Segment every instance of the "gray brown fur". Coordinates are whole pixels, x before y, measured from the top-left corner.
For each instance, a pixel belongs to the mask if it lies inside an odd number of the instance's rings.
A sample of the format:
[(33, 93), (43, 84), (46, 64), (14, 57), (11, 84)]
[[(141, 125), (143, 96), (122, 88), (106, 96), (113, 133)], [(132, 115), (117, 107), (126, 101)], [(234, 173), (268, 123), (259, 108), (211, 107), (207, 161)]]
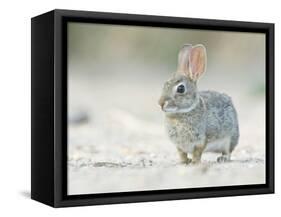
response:
[[(181, 159), (187, 163), (192, 162), (196, 163), (200, 161), (201, 155), (204, 151), (218, 152), (222, 154), (217, 160), (220, 162), (223, 161), (230, 160), (230, 156), (235, 147), (238, 143), (239, 137), (239, 130), (237, 113), (231, 99), (228, 95), (212, 91), (197, 91), (197, 83), (198, 77), (192, 76), (188, 66), (191, 62), (186, 62), (187, 66), (184, 72), (180, 71), (173, 74), (172, 78), (165, 83), (159, 103), (166, 115), (166, 128), (171, 141), (175, 143), (179, 152)], [(188, 57), (189, 52), (194, 48), (189, 44), (187, 49), (184, 46), (180, 52), (181, 61), (184, 54)], [(184, 85), (185, 89), (185, 93), (179, 93), (175, 91), (178, 85)], [(195, 52), (204, 52), (203, 48), (199, 44), (200, 48)], [(192, 154), (192, 160), (187, 158), (187, 154)], [(199, 71), (196, 76), (200, 76), (203, 72)], [(198, 64), (202, 64), (202, 58)], [(193, 64), (197, 64), (196, 60)], [(181, 62), (179, 64), (185, 64)]]

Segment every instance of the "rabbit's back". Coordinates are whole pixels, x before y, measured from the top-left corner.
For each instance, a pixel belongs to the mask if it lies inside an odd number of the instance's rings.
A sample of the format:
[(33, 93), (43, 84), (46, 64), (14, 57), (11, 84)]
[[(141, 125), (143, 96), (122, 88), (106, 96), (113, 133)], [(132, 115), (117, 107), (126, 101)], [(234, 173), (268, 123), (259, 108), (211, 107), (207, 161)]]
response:
[(239, 132), (238, 123), (237, 113), (235, 108), (230, 97), (226, 94), (220, 93), (213, 91), (201, 91), (199, 93), (205, 104), (206, 108), (207, 121), (206, 125), (206, 142), (209, 143), (215, 142), (221, 139), (228, 138), (230, 139), (230, 149), (234, 149), (237, 144), (239, 136)]

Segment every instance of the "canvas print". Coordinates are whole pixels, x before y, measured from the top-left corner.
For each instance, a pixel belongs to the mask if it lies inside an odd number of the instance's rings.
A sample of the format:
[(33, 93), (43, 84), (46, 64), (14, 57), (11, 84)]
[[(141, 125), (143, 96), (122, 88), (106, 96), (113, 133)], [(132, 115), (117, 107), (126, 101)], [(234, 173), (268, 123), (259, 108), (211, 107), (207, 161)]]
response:
[(173, 189), (178, 189), (244, 185), (265, 184), (265, 115), (265, 34), (261, 33), (168, 28), (74, 22), (67, 22), (67, 100), (68, 104), (67, 151), (67, 195), (75, 195)]

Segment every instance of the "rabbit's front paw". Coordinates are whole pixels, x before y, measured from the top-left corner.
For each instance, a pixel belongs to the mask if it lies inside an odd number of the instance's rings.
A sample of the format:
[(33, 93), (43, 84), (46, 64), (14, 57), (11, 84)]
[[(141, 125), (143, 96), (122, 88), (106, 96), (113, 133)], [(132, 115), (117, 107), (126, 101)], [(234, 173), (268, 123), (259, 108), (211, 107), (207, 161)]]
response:
[(192, 159), (188, 158), (186, 158), (183, 162), (183, 163), (188, 164), (192, 163)]
[(221, 163), (230, 161), (230, 155), (223, 155), (219, 157), (218, 156), (217, 161), (219, 163)]
[(203, 151), (205, 147), (205, 145), (197, 145), (196, 147), (195, 145), (192, 155), (192, 162), (193, 164), (197, 164), (201, 162), (201, 158)]
[(186, 164), (190, 164), (192, 161), (193, 160), (187, 157), (187, 153), (183, 152), (181, 149), (177, 148), (178, 152), (181, 162), (182, 163)]

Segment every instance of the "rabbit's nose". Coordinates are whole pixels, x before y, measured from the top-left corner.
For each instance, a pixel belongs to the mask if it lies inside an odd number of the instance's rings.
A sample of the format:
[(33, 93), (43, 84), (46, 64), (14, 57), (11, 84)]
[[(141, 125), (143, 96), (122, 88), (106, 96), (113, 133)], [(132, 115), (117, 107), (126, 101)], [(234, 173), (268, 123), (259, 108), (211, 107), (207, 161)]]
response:
[(158, 103), (160, 106), (162, 110), (165, 103), (166, 99), (163, 97), (161, 97), (158, 102)]

